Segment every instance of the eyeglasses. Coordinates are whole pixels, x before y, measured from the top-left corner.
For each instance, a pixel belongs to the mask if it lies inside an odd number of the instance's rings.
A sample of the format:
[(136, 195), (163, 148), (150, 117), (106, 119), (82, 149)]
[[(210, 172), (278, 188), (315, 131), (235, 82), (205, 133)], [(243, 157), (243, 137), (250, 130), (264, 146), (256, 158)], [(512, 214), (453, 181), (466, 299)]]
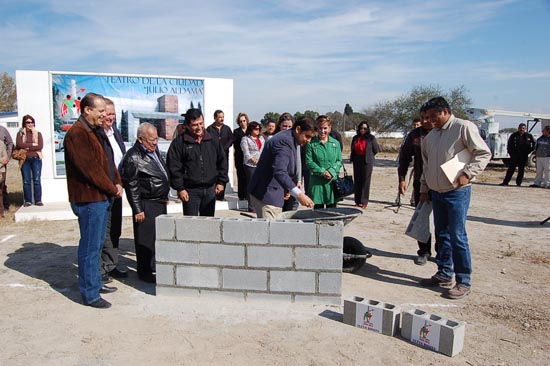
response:
[(26, 121), (25, 120), (25, 124), (35, 124), (35, 122), (30, 120)]
[(360, 130), (366, 130), (369, 128), (365, 127), (360, 127)]

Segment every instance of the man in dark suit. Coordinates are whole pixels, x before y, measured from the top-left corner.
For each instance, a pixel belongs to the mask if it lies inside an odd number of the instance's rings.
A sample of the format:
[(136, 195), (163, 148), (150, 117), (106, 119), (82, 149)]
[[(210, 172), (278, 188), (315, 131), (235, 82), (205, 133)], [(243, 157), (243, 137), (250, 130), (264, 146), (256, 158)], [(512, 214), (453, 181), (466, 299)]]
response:
[[(110, 276), (117, 278), (125, 278), (129, 275), (126, 270), (117, 268), (118, 262), (118, 256), (119, 240), (121, 235), (122, 217), (122, 197), (117, 197), (113, 199), (110, 208), (110, 214), (107, 223), (107, 231), (100, 259), (100, 270), (103, 282), (106, 283), (112, 282)], [(108, 139), (110, 148), (109, 155), (111, 154), (115, 167), (118, 167), (126, 150), (121, 134), (114, 125), (116, 119), (115, 106), (112, 100), (105, 98), (106, 110), (106, 116), (103, 121), (102, 128), (102, 135)]]
[[(224, 151), (227, 163), (227, 168), (229, 164), (229, 150), (233, 143), (233, 135), (232, 131), (230, 127), (224, 124), (224, 112), (220, 110), (216, 110), (214, 113), (214, 121), (211, 125), (207, 127), (206, 131), (214, 138), (218, 139), (218, 140)], [(225, 183), (224, 185), (224, 189), (216, 194), (216, 199), (223, 201), (225, 196)], [(228, 174), (228, 171), (225, 172)]]
[(294, 125), (292, 129), (279, 132), (267, 142), (260, 157), (257, 167), (249, 183), (248, 188), (252, 204), (257, 213), (258, 218), (275, 219), (277, 215), (281, 213), (285, 197), (291, 195), (297, 198), (298, 202), (307, 207), (312, 208), (315, 204), (302, 190), (298, 181), (301, 169), (301, 161), (297, 146), (305, 146), (315, 135), (314, 120), (304, 115)]

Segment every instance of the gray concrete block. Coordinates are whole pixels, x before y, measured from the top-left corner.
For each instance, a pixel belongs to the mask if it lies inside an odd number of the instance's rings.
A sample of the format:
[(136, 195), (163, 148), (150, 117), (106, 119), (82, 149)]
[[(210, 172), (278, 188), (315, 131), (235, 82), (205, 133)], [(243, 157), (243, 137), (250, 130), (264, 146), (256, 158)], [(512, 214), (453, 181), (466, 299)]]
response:
[(236, 245), (210, 244), (200, 244), (199, 251), (199, 264), (204, 265), (236, 266), (244, 266), (245, 260), (244, 258), (245, 254), (244, 246)]
[(159, 296), (171, 296), (182, 297), (180, 296), (187, 297), (196, 297), (198, 298), (200, 294), (198, 289), (192, 289), (176, 287), (172, 287), (158, 286), (157, 284), (156, 289), (156, 295)]
[(339, 296), (329, 296), (309, 295), (296, 295), (295, 298), (295, 302), (310, 303), (318, 304), (335, 305), (341, 305), (341, 297)]
[(342, 248), (343, 246), (344, 226), (343, 222), (339, 221), (335, 221), (331, 222), (322, 222), (318, 224), (319, 238), (319, 245), (324, 246), (332, 246)]
[(267, 272), (260, 270), (231, 269), (230, 269), (222, 269), (222, 288), (225, 289), (252, 290), (267, 291)]
[(281, 221), (270, 221), (270, 244), (287, 245), (308, 245), (313, 246), (318, 244), (317, 236), (317, 225), (314, 223), (309, 223), (293, 220), (285, 220)]
[(402, 312), (402, 319), (401, 336), (409, 340), (418, 346), (442, 353), (451, 357), (462, 351), (464, 342), (465, 328), (465, 323), (447, 318), (418, 309), (412, 309)]
[(273, 292), (313, 293), (315, 293), (316, 287), (316, 273), (314, 272), (281, 271), (270, 271), (270, 291)]
[(319, 294), (331, 294), (341, 296), (342, 280), (342, 272), (332, 273), (321, 272), (319, 275)]
[(464, 343), (465, 329), (465, 323), (449, 319), (444, 319), (442, 323), (441, 331), (439, 348), (439, 352), (440, 352), (448, 356), (452, 357), (461, 352), (463, 348)]
[(282, 247), (260, 246), (247, 246), (247, 263), (248, 267), (275, 268), (292, 268), (293, 260), (293, 253), (291, 247)]
[(269, 222), (265, 219), (224, 219), (222, 223), (222, 236), (224, 243), (253, 244), (267, 244), (269, 241)]
[(156, 281), (157, 285), (175, 285), (175, 266), (170, 264), (157, 264), (156, 267)]
[(220, 218), (196, 216), (184, 216), (176, 219), (175, 223), (176, 227), (176, 238), (178, 241), (199, 242), (221, 242), (221, 224), (222, 220)]
[(342, 250), (338, 248), (323, 248), (319, 247), (313, 248), (303, 248), (299, 247), (295, 249), (295, 268), (298, 269), (341, 270), (342, 268)]
[(219, 268), (209, 267), (182, 266), (176, 266), (176, 285), (183, 287), (206, 288), (220, 288)]
[(209, 290), (201, 289), (200, 292), (200, 296), (201, 298), (221, 300), (226, 299), (233, 299), (245, 301), (245, 296), (244, 292), (236, 291), (237, 292), (229, 291), (223, 291)]
[(363, 297), (353, 296), (353, 297), (345, 299), (344, 300), (344, 309), (343, 322), (346, 324), (354, 326), (356, 325), (356, 304), (365, 300)]
[(288, 294), (281, 294), (265, 293), (247, 292), (246, 296), (246, 300), (249, 301), (255, 301), (259, 302), (264, 301), (264, 302), (269, 301), (269, 302), (274, 301), (289, 303), (292, 301), (292, 295)]
[(164, 262), (186, 264), (199, 264), (199, 245), (185, 242), (169, 241), (161, 241), (157, 240), (155, 244), (155, 257), (157, 262)]
[(155, 220), (156, 240), (175, 240), (175, 217), (172, 215), (159, 215)]
[(395, 335), (399, 327), (400, 317), (400, 311), (399, 307), (393, 304), (383, 302), (376, 300), (366, 299), (355, 296), (344, 300), (344, 323), (364, 329), (391, 336)]

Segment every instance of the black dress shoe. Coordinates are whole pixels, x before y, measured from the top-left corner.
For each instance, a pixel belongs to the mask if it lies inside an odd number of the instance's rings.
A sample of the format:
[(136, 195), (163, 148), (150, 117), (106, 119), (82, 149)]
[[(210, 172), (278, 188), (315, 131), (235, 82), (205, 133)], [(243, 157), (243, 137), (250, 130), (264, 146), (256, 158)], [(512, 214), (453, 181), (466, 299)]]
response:
[(114, 278), (127, 278), (128, 276), (128, 271), (116, 268), (109, 272), (109, 275)]
[(110, 303), (102, 298), (99, 298), (99, 299), (91, 303), (85, 305), (92, 307), (102, 309), (106, 309), (111, 307), (111, 303)]
[(117, 289), (116, 287), (108, 286), (104, 284), (100, 290), (99, 292), (103, 294), (109, 293), (113, 293), (113, 292), (117, 291)]
[(156, 278), (154, 274), (150, 273), (148, 274), (138, 274), (139, 279), (145, 282), (150, 283), (156, 283)]
[(103, 283), (104, 284), (111, 283), (113, 281), (112, 277), (110, 277), (108, 273), (104, 273), (106, 274), (102, 274), (101, 279)]

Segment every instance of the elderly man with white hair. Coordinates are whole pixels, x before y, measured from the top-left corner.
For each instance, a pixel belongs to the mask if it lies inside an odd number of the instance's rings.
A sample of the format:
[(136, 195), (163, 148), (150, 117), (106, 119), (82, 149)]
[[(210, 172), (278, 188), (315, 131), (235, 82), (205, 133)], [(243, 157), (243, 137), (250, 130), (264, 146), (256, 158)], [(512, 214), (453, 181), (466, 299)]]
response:
[(155, 218), (167, 212), (166, 207), (170, 188), (169, 183), (168, 170), (158, 150), (158, 134), (156, 128), (151, 123), (143, 123), (138, 127), (137, 140), (133, 147), (128, 150), (119, 166), (119, 170), (128, 201), (131, 207), (133, 215), (133, 226), (138, 278), (149, 283), (155, 283), (154, 269), (156, 232), (155, 227)]

